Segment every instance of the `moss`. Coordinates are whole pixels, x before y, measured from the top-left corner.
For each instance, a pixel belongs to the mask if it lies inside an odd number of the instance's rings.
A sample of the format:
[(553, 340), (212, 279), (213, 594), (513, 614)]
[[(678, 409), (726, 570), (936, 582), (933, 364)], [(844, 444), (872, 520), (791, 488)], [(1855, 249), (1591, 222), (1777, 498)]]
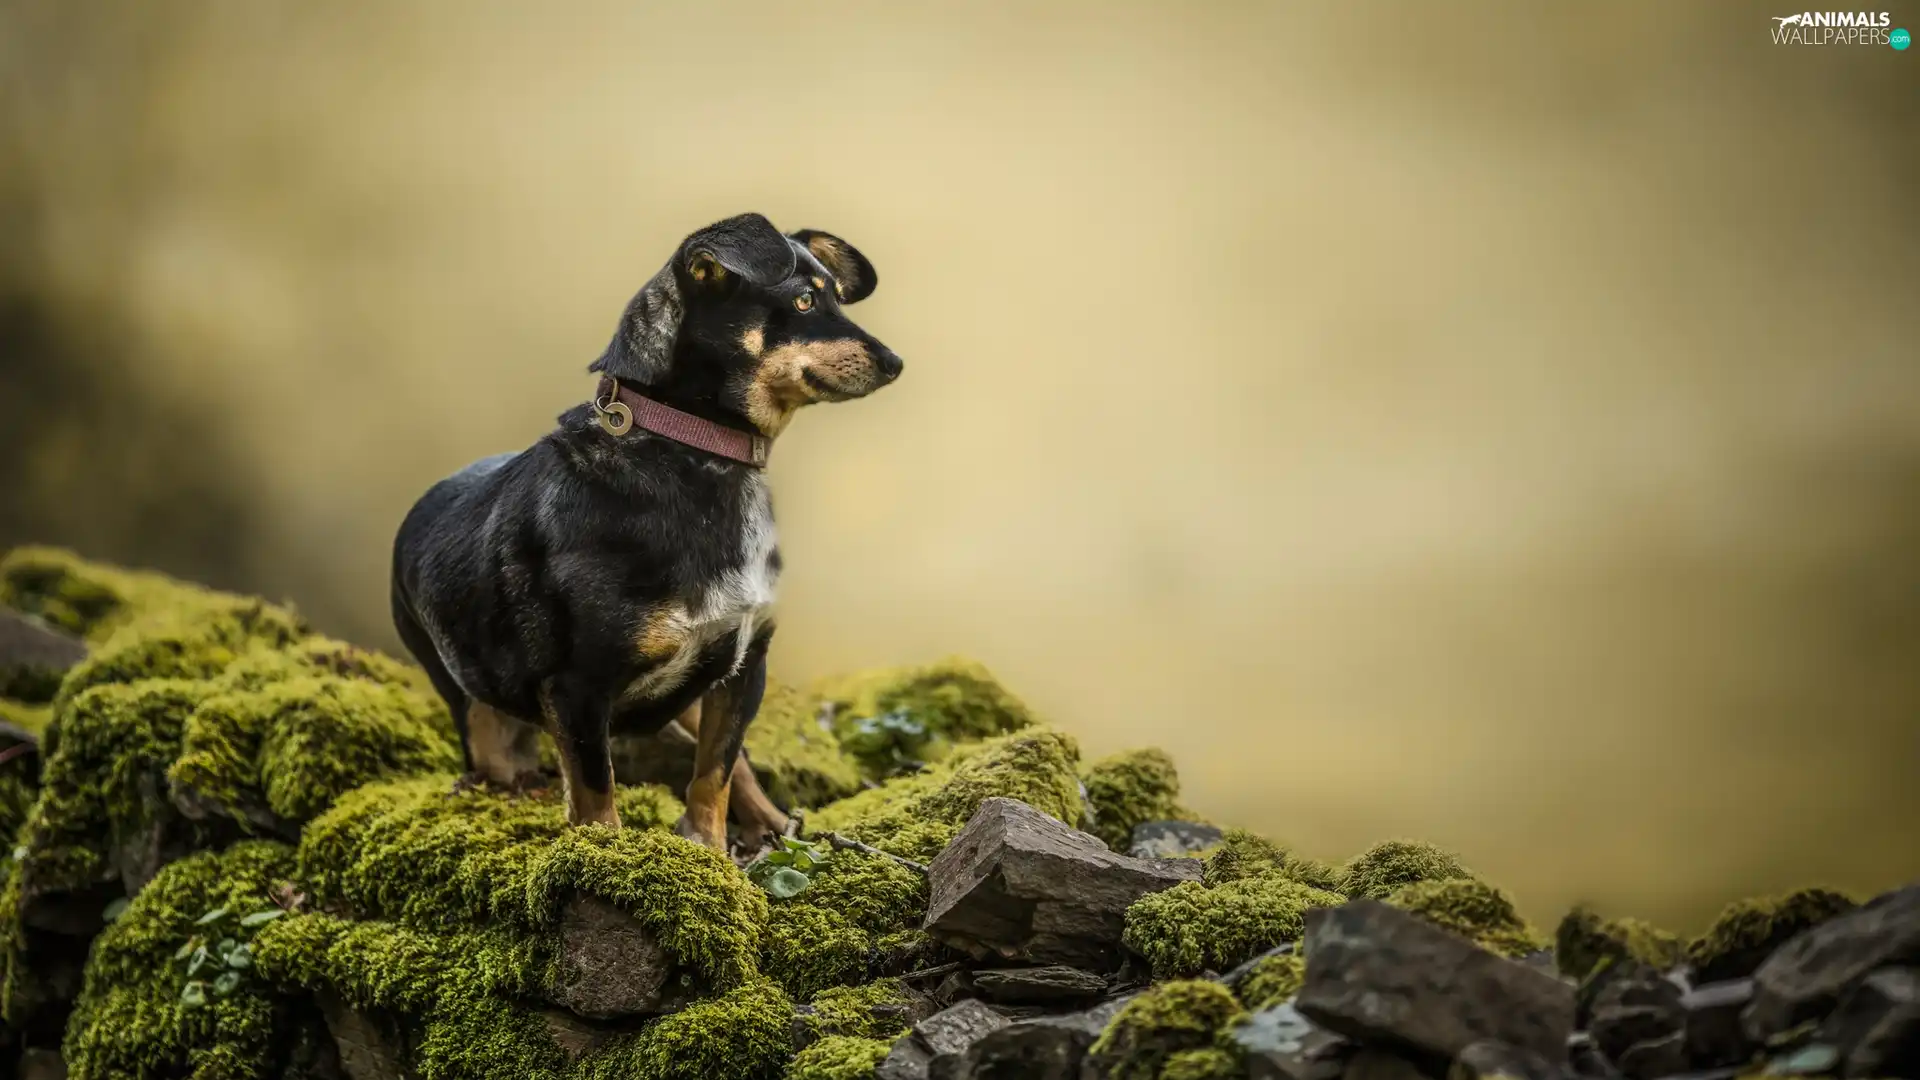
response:
[(1706, 932), (1688, 944), (1686, 958), (1694, 968), (1697, 981), (1705, 982), (1749, 976), (1773, 950), (1804, 931), (1858, 906), (1852, 899), (1835, 891), (1809, 887), (1777, 897), (1748, 899), (1728, 905)]
[(39, 617), (58, 628), (97, 643), (130, 620), (157, 611), (194, 607), (219, 594), (154, 573), (125, 570), (85, 560), (66, 550), (46, 547), (27, 546), (13, 549), (0, 558), (0, 605)]
[(1206, 853), (1202, 880), (1210, 886), (1254, 878), (1275, 873), (1325, 891), (1337, 891), (1338, 874), (1323, 863), (1297, 855), (1280, 845), (1243, 829), (1228, 829), (1223, 834), (1221, 841)]
[(809, 1002), (809, 1010), (795, 1019), (812, 1037), (849, 1036), (890, 1041), (907, 1032), (909, 1012), (914, 1000), (896, 979), (882, 979), (865, 985), (832, 987), (821, 991)]
[(1306, 910), (1343, 904), (1346, 897), (1300, 883), (1277, 872), (1211, 886), (1191, 881), (1141, 898), (1126, 910), (1123, 943), (1148, 960), (1157, 979), (1191, 976), (1207, 970), (1226, 971), (1282, 943), (1301, 938)]
[(1556, 966), (1564, 975), (1582, 981), (1605, 961), (1616, 962), (1630, 960), (1664, 971), (1677, 966), (1685, 955), (1684, 945), (1676, 936), (1640, 920), (1629, 918), (1604, 920), (1589, 910), (1579, 907), (1564, 917), (1555, 932), (1554, 951)]
[(831, 908), (789, 901), (773, 904), (760, 948), (760, 969), (796, 998), (807, 998), (828, 987), (853, 980), (864, 973), (872, 943), (868, 935)]
[(1403, 886), (1389, 895), (1386, 902), (1410, 912), (1442, 928), (1472, 940), (1490, 951), (1512, 958), (1524, 957), (1545, 947), (1545, 943), (1519, 915), (1510, 898), (1492, 886), (1471, 877), (1438, 881), (1423, 881)]
[(1159, 1075), (1159, 1080), (1231, 1080), (1245, 1075), (1241, 1067), (1241, 1058), (1228, 1050), (1217, 1046), (1200, 1049), (1181, 1051), (1169, 1056)]
[(628, 828), (567, 827), (559, 793), (512, 799), (481, 791), (451, 794), (451, 774), (429, 774), (355, 789), (306, 827), (299, 850), (302, 876), (318, 902), (339, 906), (363, 917), (392, 919), (413, 926), (479, 925), (496, 920), (516, 930), (552, 931), (565, 900), (576, 893), (603, 898), (640, 920), (675, 958), (724, 990), (752, 976), (768, 916), (766, 897), (724, 856), (658, 828), (678, 819), (681, 807), (662, 788), (620, 788), (617, 805)]
[(1395, 840), (1378, 844), (1351, 860), (1342, 868), (1340, 879), (1341, 890), (1354, 899), (1364, 897), (1383, 900), (1402, 886), (1422, 881), (1468, 878), (1473, 876), (1454, 856), (1432, 845), (1419, 842)]
[(888, 1055), (891, 1049), (892, 1041), (846, 1036), (829, 1036), (809, 1046), (793, 1058), (783, 1075), (786, 1080), (864, 1080), (873, 1076), (878, 1066)]
[(389, 776), (459, 769), (460, 750), (442, 734), (442, 704), (404, 687), (331, 675), (308, 676), (269, 683), (254, 690), (224, 693), (202, 701), (186, 725), (181, 755), (168, 772), (169, 782), (231, 807), (259, 800), (283, 821), (302, 822), (318, 814), (344, 793), (364, 783)]
[(1095, 762), (1085, 772), (1084, 781), (1091, 812), (1092, 832), (1116, 851), (1127, 851), (1134, 829), (1144, 822), (1185, 818), (1177, 802), (1180, 781), (1172, 758), (1157, 748), (1123, 751)]
[(1172, 1058), (1189, 1052), (1213, 1049), (1224, 1030), (1245, 1015), (1231, 993), (1218, 983), (1198, 980), (1166, 982), (1149, 988), (1122, 1007), (1091, 1049), (1090, 1060), (1099, 1073), (1114, 1080), (1155, 1080)]
[(1035, 722), (1028, 708), (998, 682), (982, 664), (961, 658), (949, 658), (926, 666), (874, 670), (820, 681), (810, 689), (814, 712), (827, 714), (841, 743), (872, 777), (888, 776), (903, 760), (939, 761), (954, 744), (1015, 732)]
[(1066, 823), (1079, 822), (1083, 806), (1076, 766), (1079, 749), (1069, 735), (1046, 729), (1034, 729), (961, 748), (943, 765), (893, 781), (821, 809), (809, 824), (818, 829), (843, 831), (888, 852), (923, 861), (937, 854), (988, 797), (1002, 796), (1017, 799)]
[[(660, 1020), (625, 1041), (618, 1042), (582, 1062), (578, 1075), (595, 1080), (710, 1080), (721, 1077), (749, 1078), (774, 1073), (791, 1053), (792, 1000), (769, 980), (755, 979), (718, 998), (702, 1001)], [(479, 1075), (502, 1075), (491, 1071)]]
[(781, 806), (812, 808), (852, 795), (862, 789), (862, 777), (857, 761), (843, 750), (833, 733), (819, 722), (817, 702), (788, 686), (771, 685), (745, 740), (747, 754), (770, 797)]
[(43, 734), (51, 721), (52, 709), (48, 706), (19, 700), (0, 697), (0, 721), (25, 730), (36, 735)]
[[(165, 868), (95, 940), (82, 991), (67, 1029), (64, 1053), (70, 1076), (78, 1080), (109, 1077), (188, 1076), (203, 1080), (278, 1076), (297, 1036), (288, 1005), (252, 972), (241, 972), (239, 986), (227, 997), (213, 997), (205, 1007), (185, 1008), (180, 997), (187, 977), (175, 953), (194, 936), (210, 934), (197, 920), (217, 908), (238, 914), (271, 908), (267, 891), (292, 868), (291, 850), (270, 842), (252, 842), (218, 853), (200, 853)], [(222, 932), (236, 932), (230, 916)]]
[(1305, 956), (1295, 952), (1262, 958), (1239, 984), (1239, 998), (1249, 1012), (1258, 1011), (1289, 999), (1296, 995), (1305, 982)]

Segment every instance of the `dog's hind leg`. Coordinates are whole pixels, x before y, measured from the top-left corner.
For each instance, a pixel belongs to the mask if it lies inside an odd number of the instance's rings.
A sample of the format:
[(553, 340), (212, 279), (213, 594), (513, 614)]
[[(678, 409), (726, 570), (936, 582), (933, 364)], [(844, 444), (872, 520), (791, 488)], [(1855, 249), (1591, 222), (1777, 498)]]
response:
[(567, 678), (546, 679), (539, 690), (544, 722), (555, 741), (561, 764), (568, 822), (575, 825), (599, 823), (617, 827), (621, 824), (615, 804), (609, 729), (611, 700), (591, 692), (581, 680)]
[(428, 676), (431, 683), (448, 708), (461, 744), (466, 771), (475, 776), (475, 766), (469, 733), (468, 716), (470, 700), (443, 663), (428, 634), (413, 613), (410, 605), (396, 585), (391, 595), (392, 615), (396, 630), (403, 644)]
[[(790, 827), (790, 818), (769, 797), (759, 782), (743, 746), (730, 772), (730, 805), (733, 815), (748, 836), (755, 837), (767, 832), (783, 836)], [(701, 704), (697, 702), (685, 711), (669, 728), (682, 730), (697, 745), (700, 724)]]
[(482, 702), (474, 701), (467, 708), (467, 745), (470, 771), (477, 779), (512, 790), (521, 790), (542, 785), (539, 767), (539, 727), (514, 718)]
[(723, 853), (727, 850), (726, 823), (736, 765), (743, 765), (741, 751), (746, 729), (759, 707), (765, 688), (765, 657), (770, 630), (753, 641), (738, 671), (715, 685), (702, 697), (694, 774), (688, 788), (685, 812), (677, 831)]

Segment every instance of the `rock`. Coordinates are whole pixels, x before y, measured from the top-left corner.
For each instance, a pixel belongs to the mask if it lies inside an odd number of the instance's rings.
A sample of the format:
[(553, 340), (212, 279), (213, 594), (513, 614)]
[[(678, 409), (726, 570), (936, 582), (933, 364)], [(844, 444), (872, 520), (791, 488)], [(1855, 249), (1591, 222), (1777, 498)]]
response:
[(316, 995), (321, 1012), (337, 1047), (340, 1067), (348, 1080), (412, 1080), (416, 1076), (409, 1064), (411, 1057), (408, 1046), (395, 1024), (353, 1009), (333, 993), (323, 992)]
[(996, 956), (1039, 963), (1058, 963), (1104, 972), (1118, 967), (1124, 956), (1120, 943), (1126, 908), (1141, 896), (1200, 878), (1201, 866), (1197, 860), (1149, 861), (1114, 853), (1094, 836), (1077, 831), (1017, 800), (998, 797), (986, 799), (959, 834), (929, 865), (930, 905), (923, 928), (941, 940), (981, 958)]
[(1681, 996), (1680, 1005), (1685, 1017), (1687, 1056), (1694, 1067), (1707, 1068), (1738, 1065), (1750, 1059), (1756, 1048), (1745, 1036), (1740, 1020), (1741, 1012), (1753, 997), (1753, 981), (1749, 978), (1706, 984), (1692, 988)]
[(1674, 1030), (1665, 1035), (1643, 1040), (1627, 1048), (1616, 1060), (1621, 1073), (1633, 1080), (1654, 1080), (1684, 1071), (1687, 1066), (1685, 1030)]
[(1308, 958), (1305, 982), (1295, 1004), (1304, 1015), (1333, 1031), (1359, 1041), (1396, 1045), (1438, 1059), (1452, 1059), (1476, 1041), (1494, 1040), (1532, 1051), (1553, 1062), (1563, 1061), (1574, 1018), (1573, 988), (1536, 968), (1494, 955), (1419, 918), (1378, 901), (1362, 899), (1335, 908), (1308, 911), (1302, 948)]
[(1344, 1039), (1314, 1024), (1291, 1003), (1283, 1003), (1260, 1011), (1230, 1030), (1229, 1036), (1245, 1057), (1251, 1080), (1334, 1080), (1341, 1075), (1352, 1046)]
[(22, 1051), (17, 1068), (17, 1080), (67, 1080), (67, 1068), (61, 1053), (57, 1050), (41, 1048), (29, 1048)]
[(1567, 1056), (1573, 1076), (1603, 1080), (1611, 1080), (1619, 1075), (1618, 1071), (1593, 1044), (1590, 1036), (1585, 1031), (1576, 1031), (1567, 1041)]
[(1871, 972), (1843, 1001), (1821, 1026), (1818, 1038), (1839, 1048), (1844, 1074), (1849, 1077), (1920, 1077), (1920, 968), (1890, 967)]
[(1152, 821), (1142, 823), (1133, 829), (1128, 852), (1131, 857), (1145, 859), (1168, 858), (1192, 855), (1218, 844), (1222, 838), (1222, 831), (1214, 826), (1187, 821)]
[(1448, 1074), (1449, 1080), (1564, 1080), (1567, 1069), (1531, 1051), (1503, 1043), (1483, 1040), (1470, 1045), (1456, 1058)]
[(1861, 907), (1809, 929), (1775, 951), (1754, 974), (1754, 997), (1741, 1018), (1747, 1038), (1758, 1044), (1803, 1022), (1819, 1019), (1836, 1005), (1845, 991), (1877, 968), (1920, 963), (1920, 882), (1881, 896)]
[(1246, 980), (1262, 962), (1271, 957), (1294, 954), (1297, 945), (1293, 942), (1285, 942), (1242, 963), (1220, 977), (1219, 981), (1238, 994)]
[(942, 1080), (949, 1076), (957, 1078), (966, 1075), (957, 1071), (966, 1050), (980, 1038), (1007, 1025), (1008, 1021), (983, 1002), (968, 999), (921, 1021), (897, 1041), (875, 1072), (875, 1080)]
[(32, 617), (0, 609), (0, 696), (33, 701), (51, 700), (64, 673), (87, 656), (85, 643)]
[(1394, 1052), (1374, 1047), (1364, 1047), (1346, 1058), (1340, 1080), (1427, 1080), (1428, 1074), (1412, 1061)]
[(1075, 1003), (1097, 998), (1108, 990), (1107, 979), (1071, 967), (1051, 965), (1043, 967), (978, 970), (972, 973), (974, 987), (980, 995), (990, 1002), (1013, 1005)]
[(1080, 1080), (1087, 1051), (1130, 998), (1118, 998), (1083, 1012), (1019, 1021), (989, 1032), (969, 1046), (958, 1065), (955, 1075), (973, 1080)]
[(1781, 1076), (1823, 1075), (1835, 1072), (1840, 1062), (1840, 1049), (1831, 1043), (1811, 1042), (1770, 1059), (1766, 1064), (1764, 1071), (1766, 1075)]
[(548, 1009), (541, 1012), (549, 1035), (571, 1062), (599, 1050), (619, 1033), (595, 1025), (564, 1009)]
[(574, 897), (562, 912), (560, 951), (548, 997), (554, 1003), (584, 1018), (609, 1019), (659, 1011), (673, 960), (652, 934), (631, 915), (597, 897)]
[[(1594, 998), (1588, 1032), (1597, 1048), (1627, 1076), (1637, 1080), (1646, 1080), (1685, 1068), (1684, 1052), (1686, 1019), (1680, 987), (1642, 965), (1629, 965), (1631, 971), (1608, 982)], [(1655, 1072), (1646, 1071), (1657, 1063), (1663, 1066)], [(1680, 1060), (1665, 1067), (1676, 1054)]]

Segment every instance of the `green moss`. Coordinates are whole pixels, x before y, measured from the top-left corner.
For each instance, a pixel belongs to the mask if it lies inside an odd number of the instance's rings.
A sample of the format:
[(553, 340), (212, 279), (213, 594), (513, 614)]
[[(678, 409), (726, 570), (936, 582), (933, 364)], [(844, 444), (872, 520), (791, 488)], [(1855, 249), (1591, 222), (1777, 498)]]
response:
[(864, 1080), (873, 1076), (878, 1065), (888, 1056), (892, 1045), (891, 1041), (847, 1036), (829, 1036), (809, 1046), (793, 1058), (783, 1075), (786, 1080)]
[[(749, 1078), (774, 1073), (791, 1054), (792, 1000), (769, 980), (755, 979), (722, 996), (700, 1002), (661, 1019), (630, 1038), (616, 1043), (584, 1061), (577, 1075), (594, 1080), (708, 1080), (721, 1077)], [(499, 1072), (485, 1072), (477, 1075), (498, 1076)]]
[(821, 991), (809, 1002), (810, 1011), (797, 1018), (796, 1023), (804, 1025), (811, 1037), (849, 1036), (890, 1041), (905, 1033), (910, 1025), (908, 1018), (913, 999), (896, 979), (882, 979), (865, 985), (832, 987)]
[(1123, 942), (1150, 962), (1156, 978), (1179, 978), (1210, 970), (1224, 972), (1284, 942), (1298, 940), (1304, 932), (1304, 912), (1313, 908), (1344, 904), (1346, 897), (1300, 883), (1276, 871), (1215, 886), (1189, 881), (1141, 898), (1126, 910)]
[(1419, 842), (1394, 840), (1378, 844), (1348, 862), (1342, 869), (1340, 880), (1342, 891), (1352, 898), (1364, 897), (1383, 900), (1402, 886), (1422, 881), (1468, 878), (1473, 876), (1454, 856), (1432, 845)]
[(192, 938), (210, 934), (197, 920), (218, 908), (235, 914), (219, 924), (221, 933), (237, 933), (235, 915), (270, 909), (268, 890), (292, 868), (291, 850), (271, 842), (239, 844), (226, 852), (197, 854), (165, 868), (95, 940), (83, 988), (70, 1020), (63, 1050), (70, 1075), (77, 1080), (114, 1077), (190, 1076), (200, 1080), (220, 1080), (279, 1076), (297, 1038), (288, 1005), (254, 972), (240, 972), (238, 989), (199, 1008), (186, 1008), (181, 997), (187, 976), (175, 953)]
[(1519, 915), (1510, 898), (1492, 886), (1471, 877), (1438, 881), (1423, 881), (1403, 886), (1389, 895), (1386, 902), (1415, 914), (1442, 928), (1471, 939), (1488, 950), (1512, 958), (1524, 957), (1545, 948), (1545, 942)]
[(46, 547), (26, 546), (13, 549), (0, 558), (0, 605), (39, 617), (58, 628), (98, 643), (129, 620), (154, 612), (199, 606), (219, 594), (154, 573), (125, 570), (84, 560), (68, 551)]
[(1245, 1075), (1241, 1067), (1241, 1058), (1227, 1049), (1216, 1047), (1181, 1051), (1169, 1056), (1159, 1075), (1159, 1080), (1231, 1080)]
[(1289, 999), (1296, 995), (1304, 984), (1305, 972), (1305, 957), (1297, 952), (1280, 955), (1268, 956), (1259, 961), (1240, 983), (1239, 998), (1249, 1012), (1259, 1011)]
[(1338, 874), (1323, 863), (1294, 854), (1282, 846), (1243, 829), (1227, 829), (1220, 842), (1206, 853), (1202, 881), (1211, 886), (1254, 878), (1275, 873), (1325, 891), (1337, 891)]
[(306, 827), (299, 850), (303, 878), (319, 902), (338, 905), (363, 917), (390, 918), (412, 926), (478, 925), (496, 920), (520, 931), (551, 931), (565, 901), (575, 893), (603, 898), (642, 921), (673, 956), (723, 990), (753, 975), (767, 917), (767, 898), (726, 857), (658, 828), (678, 819), (681, 807), (660, 787), (620, 788), (617, 805), (628, 828), (567, 827), (559, 793), (511, 799), (483, 791), (450, 794), (451, 774), (430, 775), (356, 788)]
[(988, 797), (1002, 796), (1017, 799), (1064, 822), (1078, 823), (1083, 808), (1077, 771), (1078, 745), (1066, 734), (1046, 729), (1033, 729), (960, 748), (943, 765), (895, 780), (824, 808), (808, 823), (815, 829), (841, 831), (888, 852), (924, 861), (938, 852)]
[(979, 663), (961, 658), (950, 658), (924, 666), (873, 670), (821, 681), (810, 689), (814, 713), (826, 712), (842, 745), (872, 777), (888, 776), (903, 760), (938, 761), (952, 745), (1009, 733), (1031, 726), (1034, 720), (1029, 710)]
[(0, 721), (23, 729), (37, 735), (43, 734), (50, 722), (52, 711), (49, 706), (0, 697)]
[(1211, 981), (1173, 981), (1153, 986), (1126, 1004), (1114, 1018), (1091, 1049), (1090, 1060), (1100, 1075), (1116, 1080), (1155, 1080), (1174, 1056), (1213, 1048), (1223, 1032), (1245, 1014), (1226, 987)]
[(258, 647), (283, 648), (303, 637), (304, 627), (296, 615), (254, 599), (214, 595), (196, 607), (143, 616), (119, 628), (67, 674), (55, 705), (93, 686), (128, 683), (151, 678), (209, 679), (218, 675), (242, 655)]
[(460, 750), (442, 734), (444, 710), (440, 702), (404, 687), (331, 675), (308, 675), (269, 683), (256, 689), (214, 695), (201, 703), (186, 724), (181, 755), (168, 772), (170, 783), (230, 807), (259, 802), (285, 822), (302, 822), (318, 814), (344, 793), (371, 780), (420, 772), (458, 770)]
[(864, 974), (871, 945), (870, 937), (834, 909), (796, 902), (808, 898), (806, 892), (792, 901), (773, 904), (760, 948), (760, 969), (796, 998), (807, 998), (828, 987), (853, 980)]
[(1674, 935), (1637, 919), (1627, 918), (1604, 920), (1589, 910), (1578, 908), (1564, 917), (1555, 932), (1554, 950), (1556, 965), (1561, 972), (1577, 980), (1583, 980), (1605, 961), (1614, 962), (1632, 960), (1664, 971), (1677, 966), (1685, 956), (1684, 944)]
[(1777, 897), (1748, 899), (1728, 905), (1706, 932), (1688, 944), (1687, 961), (1694, 967), (1697, 980), (1703, 982), (1742, 977), (1751, 974), (1771, 951), (1802, 932), (1858, 906), (1852, 899), (1836, 891), (1809, 887)]
[(1091, 831), (1115, 851), (1127, 851), (1135, 828), (1144, 822), (1185, 818), (1177, 802), (1180, 788), (1178, 774), (1170, 756), (1155, 747), (1121, 752), (1094, 762), (1085, 772), (1084, 781), (1093, 819)]
[(834, 734), (819, 722), (817, 701), (783, 685), (771, 685), (745, 740), (747, 754), (770, 797), (784, 807), (814, 808), (854, 794), (862, 789), (862, 776), (857, 762), (843, 750)]

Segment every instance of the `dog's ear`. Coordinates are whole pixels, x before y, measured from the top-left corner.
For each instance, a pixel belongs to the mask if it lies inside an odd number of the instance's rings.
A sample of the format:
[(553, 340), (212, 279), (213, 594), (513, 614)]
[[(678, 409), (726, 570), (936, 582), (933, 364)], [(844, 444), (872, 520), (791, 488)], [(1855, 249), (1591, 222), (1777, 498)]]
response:
[(877, 275), (871, 263), (853, 246), (834, 235), (817, 230), (803, 229), (788, 235), (791, 239), (805, 247), (835, 277), (838, 300), (843, 303), (854, 303), (871, 295), (877, 284)]
[(756, 213), (748, 213), (724, 220), (695, 232), (684, 241), (676, 258), (676, 264), (692, 287), (725, 286), (729, 274), (736, 274), (758, 286), (772, 286), (792, 276), (796, 267), (796, 256), (786, 240), (766, 217)]
[(686, 303), (687, 289), (728, 288), (728, 275), (735, 275), (763, 286), (775, 284), (793, 275), (797, 259), (786, 239), (763, 215), (748, 213), (715, 223), (688, 236), (668, 264), (631, 300), (607, 349), (588, 369), (638, 384), (653, 384), (667, 375)]

